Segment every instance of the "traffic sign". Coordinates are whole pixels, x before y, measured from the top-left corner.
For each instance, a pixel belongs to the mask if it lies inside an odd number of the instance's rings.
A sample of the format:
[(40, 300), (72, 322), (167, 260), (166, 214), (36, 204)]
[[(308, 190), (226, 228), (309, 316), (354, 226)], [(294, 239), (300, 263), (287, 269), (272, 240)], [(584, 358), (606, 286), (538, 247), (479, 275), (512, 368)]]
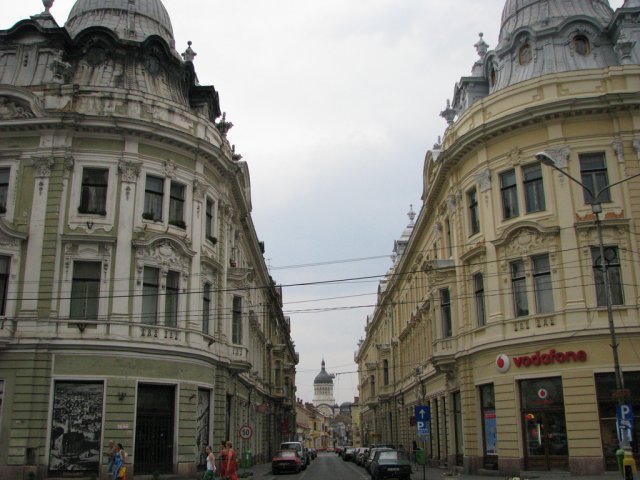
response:
[(428, 437), (430, 434), (430, 407), (428, 406), (417, 405), (415, 408), (415, 413), (417, 433), (418, 437)]
[(616, 407), (616, 416), (618, 431), (618, 436), (620, 441), (626, 436), (630, 440), (632, 440), (632, 433), (634, 426), (634, 417), (631, 404), (617, 404)]
[(239, 428), (239, 436), (244, 440), (249, 440), (252, 436), (253, 432), (253, 428), (249, 425), (245, 425)]

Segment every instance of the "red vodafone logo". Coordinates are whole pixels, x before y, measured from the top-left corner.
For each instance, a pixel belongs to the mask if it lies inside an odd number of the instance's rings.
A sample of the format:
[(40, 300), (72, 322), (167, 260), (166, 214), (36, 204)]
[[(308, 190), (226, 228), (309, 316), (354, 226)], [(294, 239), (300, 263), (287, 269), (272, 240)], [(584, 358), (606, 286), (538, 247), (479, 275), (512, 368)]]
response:
[(548, 397), (548, 391), (544, 388), (540, 388), (538, 391), (538, 396), (539, 398), (544, 400), (545, 399)]
[(508, 371), (510, 367), (511, 363), (509, 357), (505, 354), (499, 354), (496, 359), (495, 364), (495, 365), (497, 369), (500, 373), (504, 373)]

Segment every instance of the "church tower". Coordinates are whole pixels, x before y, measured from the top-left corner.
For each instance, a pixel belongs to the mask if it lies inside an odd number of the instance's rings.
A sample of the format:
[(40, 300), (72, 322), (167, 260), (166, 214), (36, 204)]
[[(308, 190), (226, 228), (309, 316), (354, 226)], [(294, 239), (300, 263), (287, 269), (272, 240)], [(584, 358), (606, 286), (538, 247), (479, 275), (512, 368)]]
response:
[(313, 404), (321, 410), (324, 414), (332, 416), (333, 414), (333, 408), (336, 403), (334, 396), (334, 390), (333, 379), (335, 375), (327, 373), (325, 369), (325, 362), (323, 358), (321, 365), (321, 370), (314, 380), (314, 393)]

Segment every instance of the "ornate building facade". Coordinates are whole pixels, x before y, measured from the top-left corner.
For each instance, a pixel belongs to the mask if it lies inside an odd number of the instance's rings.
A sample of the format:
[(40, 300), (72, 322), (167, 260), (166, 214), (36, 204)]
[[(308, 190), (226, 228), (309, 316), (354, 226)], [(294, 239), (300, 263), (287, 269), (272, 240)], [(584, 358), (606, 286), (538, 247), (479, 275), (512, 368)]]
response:
[(109, 439), (124, 444), (130, 476), (157, 473), (192, 475), (204, 459), (204, 446), (228, 439), (266, 461), (271, 449), (295, 429), (295, 366), (299, 360), (290, 336), (289, 319), (282, 314), (282, 292), (269, 275), (251, 216), (251, 192), (248, 166), (233, 150), (225, 136), (231, 125), (221, 114), (217, 90), (198, 83), (190, 44), (183, 54), (176, 52), (170, 19), (160, 0), (77, 0), (65, 25), (60, 28), (51, 14), (48, 0), (43, 12), (0, 32), (0, 442), (0, 478), (61, 476), (70, 473), (98, 474), (105, 472)]
[[(640, 314), (639, 183), (635, 177), (640, 171), (640, 1), (628, 0), (614, 12), (606, 1), (506, 0), (498, 44), (492, 51), (481, 37), (476, 46), (479, 57), (469, 77), (462, 77), (455, 87), (453, 100), (441, 114), (449, 123), (443, 137), (424, 158), (422, 208), (394, 249), (394, 264), (379, 288), (377, 307), (366, 323), (365, 336), (356, 353), (360, 374), (361, 427), (364, 444), (380, 441), (408, 445), (414, 440), (425, 449), (429, 462), (471, 472), (494, 470), (510, 474), (522, 471), (560, 470), (582, 475), (616, 469), (615, 453), (619, 442), (616, 426), (616, 406), (622, 401), (640, 415)], [(419, 438), (414, 407), (423, 405), (428, 413)], [(623, 386), (617, 385), (612, 345), (616, 345)], [(637, 458), (639, 444), (637, 429), (630, 440)], [(538, 159), (555, 162), (552, 169)]]
[(321, 363), (321, 370), (315, 378), (314, 381), (314, 394), (312, 402), (314, 406), (318, 408), (324, 415), (331, 417), (335, 416), (337, 406), (334, 395), (334, 382), (333, 384), (334, 375), (328, 373), (325, 368), (324, 358)]

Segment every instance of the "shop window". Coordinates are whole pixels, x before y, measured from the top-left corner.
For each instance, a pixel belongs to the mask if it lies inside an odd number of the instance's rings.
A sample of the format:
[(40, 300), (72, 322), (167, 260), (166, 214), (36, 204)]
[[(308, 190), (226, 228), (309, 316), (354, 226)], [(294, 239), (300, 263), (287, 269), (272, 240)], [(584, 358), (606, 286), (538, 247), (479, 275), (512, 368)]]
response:
[(484, 326), (486, 323), (485, 300), (484, 282), (482, 273), (476, 273), (473, 277), (474, 296), (475, 302), (476, 318), (477, 326)]
[(87, 214), (106, 215), (107, 188), (108, 184), (108, 169), (98, 168), (83, 168), (82, 173), (82, 180), (80, 204), (77, 211), (82, 214)]
[(549, 254), (545, 254), (532, 257), (534, 284), (534, 288), (536, 303), (537, 313), (546, 313), (554, 311), (553, 292), (553, 287), (551, 281), (551, 274), (549, 258)]
[(505, 220), (519, 216), (516, 176), (515, 170), (510, 170), (501, 174), (500, 175), (500, 179), (503, 213), (503, 217)]
[(143, 218), (154, 221), (162, 221), (163, 215), (164, 179), (152, 176), (146, 176), (145, 194)]
[(101, 262), (74, 261), (70, 305), (70, 318), (77, 319), (90, 319), (95, 320), (98, 316), (98, 302), (100, 294)]
[(179, 272), (173, 271), (169, 271), (166, 278), (165, 293), (165, 326), (171, 327), (175, 327), (177, 326), (179, 290), (179, 280), (180, 276)]
[(584, 200), (586, 204), (599, 203), (605, 203), (611, 201), (606, 163), (605, 157), (604, 153), (592, 153), (579, 156), (580, 163), (581, 181), (588, 189), (583, 189)]
[[(616, 420), (616, 408), (619, 403), (618, 390), (614, 373), (595, 373), (595, 380), (596, 392), (598, 407), (602, 447), (607, 471), (617, 471), (618, 467), (616, 459), (616, 452), (619, 447), (619, 435)], [(636, 459), (640, 453), (640, 430), (638, 426), (640, 422), (640, 371), (623, 372), (623, 379), (625, 390), (624, 403), (630, 405), (634, 414), (634, 423), (635, 427), (631, 432), (630, 444)]]
[(440, 304), (441, 312), (442, 328), (442, 332), (443, 338), (447, 338), (452, 336), (452, 328), (451, 305), (450, 292), (448, 288), (440, 290)]
[(582, 35), (576, 35), (573, 39), (573, 46), (576, 53), (583, 56), (590, 54), (591, 50), (591, 46), (589, 40), (586, 36)]
[(10, 168), (6, 167), (0, 169), (0, 214), (6, 213), (7, 209), (8, 194), (9, 190), (10, 172)]
[(142, 309), (141, 319), (144, 324), (156, 325), (158, 322), (158, 302), (160, 285), (159, 284), (159, 269), (152, 267), (144, 267), (143, 278), (143, 286)]
[[(623, 289), (623, 285), (621, 277), (621, 268), (618, 248), (611, 246), (605, 246), (604, 251), (604, 268), (608, 277), (610, 297), (612, 305), (624, 305)], [(596, 290), (598, 306), (607, 306), (607, 301), (604, 283), (603, 267), (599, 247), (592, 247), (591, 251), (594, 279)]]
[(480, 224), (479, 215), (477, 194), (477, 190), (474, 188), (467, 193), (467, 197), (469, 213), (469, 222), (471, 235), (479, 233), (480, 229)]
[(182, 228), (187, 228), (184, 219), (185, 186), (175, 182), (171, 182), (170, 187), (169, 214), (169, 224)]
[(233, 296), (232, 313), (232, 344), (242, 344), (242, 298), (237, 296)]
[(494, 384), (487, 384), (479, 387), (483, 433), (484, 461), (484, 468), (491, 469), (497, 469), (498, 465), (497, 458), (498, 453), (497, 434), (497, 427), (495, 401), (494, 388)]
[(462, 413), (461, 396), (460, 391), (455, 391), (452, 396), (453, 401), (454, 417), (455, 449), (455, 453), (456, 465), (462, 465), (464, 452), (463, 433)]
[(202, 329), (203, 333), (208, 334), (210, 333), (210, 319), (211, 297), (211, 283), (205, 283), (203, 287), (203, 297), (202, 308), (203, 312), (202, 325)]
[(526, 212), (531, 213), (540, 211), (544, 211), (546, 207), (545, 202), (541, 165), (535, 164), (523, 168), (522, 170)]
[(7, 296), (8, 290), (11, 257), (7, 256), (0, 256), (0, 316), (6, 315)]
[(517, 317), (529, 315), (529, 313), (526, 285), (525, 268), (523, 260), (517, 260), (510, 263), (511, 271), (511, 278), (514, 307), (514, 315)]

